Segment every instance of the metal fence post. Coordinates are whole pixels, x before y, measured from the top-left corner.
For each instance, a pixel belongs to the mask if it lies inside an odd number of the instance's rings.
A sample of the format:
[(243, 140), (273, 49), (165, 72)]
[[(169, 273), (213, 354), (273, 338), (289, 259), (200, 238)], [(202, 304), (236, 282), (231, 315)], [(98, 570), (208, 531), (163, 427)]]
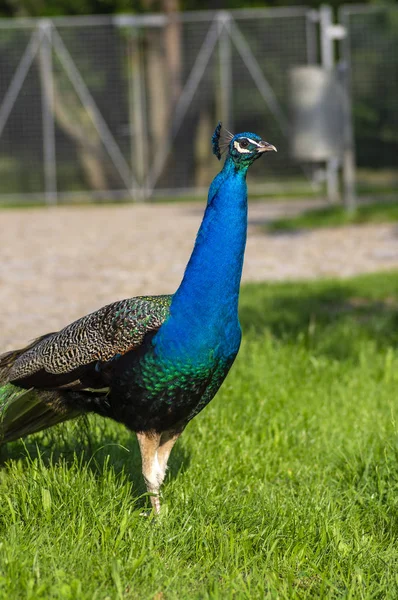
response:
[(350, 212), (354, 212), (357, 204), (356, 197), (355, 151), (355, 147), (353, 126), (352, 103), (350, 50), (349, 27), (349, 18), (343, 7), (339, 11), (339, 21), (344, 28), (345, 34), (341, 40), (341, 48), (342, 58), (340, 63), (342, 79), (342, 83), (344, 90), (344, 97), (343, 116), (344, 120), (343, 127), (343, 140), (344, 144), (343, 157), (343, 174), (344, 196), (344, 202), (346, 209)]
[(141, 43), (141, 31), (137, 25), (131, 25), (130, 36), (128, 42), (128, 73), (129, 95), (129, 129), (131, 156), (131, 173), (134, 173), (134, 166), (136, 166), (137, 180), (137, 184), (132, 179), (131, 188), (131, 195), (135, 193), (138, 200), (145, 200), (147, 196), (145, 186), (145, 181), (147, 174), (148, 167), (147, 144), (146, 112), (143, 73), (143, 61)]
[[(323, 4), (320, 8), (321, 61), (323, 68), (332, 73), (334, 69), (334, 44), (333, 39), (330, 33), (333, 23), (333, 15), (331, 7)], [(326, 168), (327, 195), (330, 202), (336, 203), (340, 200), (338, 171), (339, 163), (338, 157), (333, 157), (327, 161)]]
[(49, 19), (39, 20), (38, 26), (42, 33), (41, 43), (39, 53), (41, 88), (42, 116), (43, 146), (44, 167), (45, 195), (46, 201), (48, 205), (53, 205), (57, 203), (56, 151), (55, 144), (54, 105), (53, 71), (52, 66), (52, 24)]

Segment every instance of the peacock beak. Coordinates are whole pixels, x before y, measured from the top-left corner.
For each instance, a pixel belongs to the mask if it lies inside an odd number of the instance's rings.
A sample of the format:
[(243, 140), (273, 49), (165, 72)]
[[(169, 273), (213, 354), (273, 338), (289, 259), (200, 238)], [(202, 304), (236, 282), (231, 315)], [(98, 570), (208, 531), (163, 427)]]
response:
[(257, 150), (257, 152), (261, 153), (269, 151), (273, 151), (277, 152), (277, 150), (275, 146), (266, 142), (262, 140), (262, 141), (259, 142), (259, 146)]

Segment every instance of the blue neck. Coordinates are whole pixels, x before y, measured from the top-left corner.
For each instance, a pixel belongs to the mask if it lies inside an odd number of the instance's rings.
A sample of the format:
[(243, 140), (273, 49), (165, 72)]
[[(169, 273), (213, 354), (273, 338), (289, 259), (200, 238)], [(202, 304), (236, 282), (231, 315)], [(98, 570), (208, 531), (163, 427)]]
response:
[(191, 348), (198, 352), (201, 347), (205, 353), (210, 348), (222, 346), (221, 353), (233, 352), (240, 341), (240, 329), (238, 321), (238, 298), (246, 240), (247, 222), (247, 204), (246, 169), (237, 169), (232, 160), (228, 157), (222, 170), (213, 181), (209, 191), (208, 202), (204, 217), (198, 233), (195, 245), (180, 286), (174, 296), (171, 306), (170, 318), (162, 327), (158, 335), (161, 346), (172, 344), (184, 347), (185, 351)]

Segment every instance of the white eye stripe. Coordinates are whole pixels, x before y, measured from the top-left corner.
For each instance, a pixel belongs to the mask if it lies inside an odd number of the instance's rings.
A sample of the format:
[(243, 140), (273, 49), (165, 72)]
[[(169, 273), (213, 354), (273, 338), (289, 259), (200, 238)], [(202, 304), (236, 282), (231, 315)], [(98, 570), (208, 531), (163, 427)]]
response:
[(249, 142), (258, 147), (260, 147), (260, 144), (256, 141), (250, 138), (246, 138)]
[(237, 152), (244, 153), (251, 153), (251, 151), (247, 149), (241, 148), (238, 141), (234, 141), (234, 148), (239, 151)]

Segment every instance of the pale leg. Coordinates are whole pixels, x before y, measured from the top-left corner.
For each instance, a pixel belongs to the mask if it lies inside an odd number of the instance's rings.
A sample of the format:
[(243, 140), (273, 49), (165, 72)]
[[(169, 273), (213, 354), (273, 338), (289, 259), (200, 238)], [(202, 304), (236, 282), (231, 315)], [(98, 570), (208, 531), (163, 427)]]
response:
[(142, 463), (142, 471), (146, 486), (149, 493), (154, 495), (150, 497), (153, 509), (156, 514), (160, 512), (159, 489), (162, 482), (163, 481), (162, 472), (158, 462), (157, 451), (159, 446), (161, 435), (153, 432), (147, 432), (143, 433), (136, 433), (140, 448)]
[(167, 431), (162, 433), (161, 436), (159, 446), (157, 452), (158, 459), (158, 463), (162, 473), (162, 483), (166, 473), (168, 460), (172, 449), (177, 440), (182, 433), (182, 429), (178, 431)]
[(160, 510), (159, 489), (164, 480), (167, 468), (167, 464), (172, 448), (182, 432), (182, 428), (178, 431), (169, 431), (158, 434), (153, 432), (137, 433), (137, 437), (140, 447), (142, 462), (142, 471), (146, 486), (148, 491), (151, 495), (151, 503), (155, 513), (159, 514)]

